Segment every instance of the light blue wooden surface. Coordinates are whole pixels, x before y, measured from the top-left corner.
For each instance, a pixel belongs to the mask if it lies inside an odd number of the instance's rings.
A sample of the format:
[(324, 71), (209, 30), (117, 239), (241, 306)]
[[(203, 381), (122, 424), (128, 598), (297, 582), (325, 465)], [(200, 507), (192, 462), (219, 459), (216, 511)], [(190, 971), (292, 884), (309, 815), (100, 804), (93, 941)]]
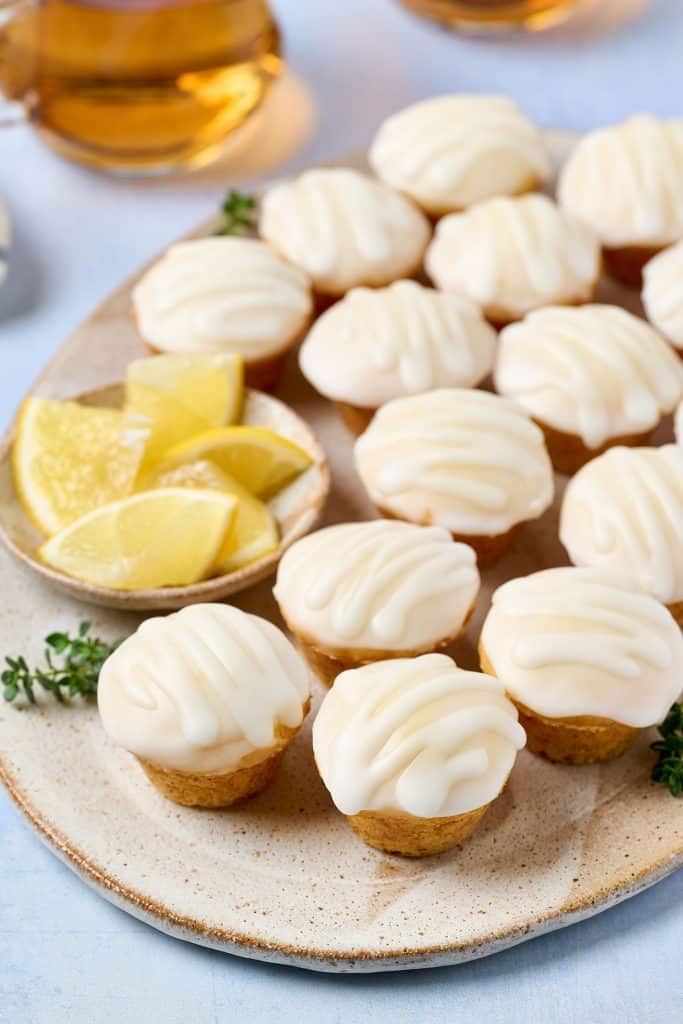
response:
[[(454, 968), (380, 976), (331, 977), (243, 961), (170, 940), (119, 912), (88, 890), (41, 845), (0, 793), (0, 1023), (5, 1024), (158, 1024), (206, 1024), (225, 1021), (340, 1024), (400, 1024), (427, 1021), (564, 1022), (637, 1024), (680, 1021), (680, 975), (683, 953), (683, 871), (629, 902), (591, 920), (479, 962)], [(600, 0), (597, 20), (537, 38), (486, 42), (456, 39), (412, 19), (385, 0), (279, 0), (275, 4), (286, 33), (290, 60), (307, 82), (315, 100), (316, 119), (310, 140), (289, 163), (293, 168), (365, 145), (382, 116), (416, 98), (455, 89), (507, 91), (542, 125), (583, 130), (639, 110), (683, 114), (683, 5), (680, 1)], [(63, 164), (44, 151), (26, 129), (0, 133), (0, 193), (8, 201), (16, 229), (10, 276), (0, 295), (0, 406), (3, 422), (50, 353), (96, 302), (145, 259), (211, 211), (230, 176), (224, 165), (181, 180), (137, 183), (109, 180)], [(608, 30), (610, 19), (643, 6), (642, 15)], [(87, 780), (74, 780), (74, 799)]]

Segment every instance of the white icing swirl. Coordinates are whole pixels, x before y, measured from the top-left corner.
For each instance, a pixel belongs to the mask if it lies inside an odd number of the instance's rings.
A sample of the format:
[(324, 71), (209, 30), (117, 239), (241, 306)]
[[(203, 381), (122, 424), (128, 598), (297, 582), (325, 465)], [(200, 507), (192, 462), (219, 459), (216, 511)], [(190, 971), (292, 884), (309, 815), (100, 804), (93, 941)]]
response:
[(515, 194), (529, 190), (549, 177), (551, 169), (541, 134), (529, 120), (524, 117), (513, 100), (502, 96), (468, 95), (448, 95), (417, 103), (388, 118), (381, 126), (369, 152), (369, 160), (377, 175), (392, 186), (408, 194), (430, 213), (441, 214), (462, 208), (496, 195)]
[(610, 439), (640, 433), (653, 428), (664, 414), (671, 412), (681, 395), (683, 387), (683, 365), (671, 348), (649, 325), (621, 308), (603, 305), (589, 305), (581, 307), (551, 307), (529, 314), (524, 321), (507, 327), (501, 334), (494, 380), (499, 392), (519, 402), (537, 420), (558, 430), (579, 436), (589, 448), (596, 448)]
[(594, 229), (606, 247), (613, 248), (632, 246), (662, 246), (683, 237), (683, 119), (661, 120), (649, 115), (635, 115), (624, 122), (586, 135), (580, 140), (561, 171), (558, 187), (558, 201), (571, 214)]
[(539, 714), (553, 718), (597, 716), (635, 727), (648, 727), (662, 720), (683, 687), (683, 640), (680, 629), (668, 610), (624, 574), (601, 569), (563, 567), (545, 570), (504, 584), (493, 595), (492, 606), (482, 629), (481, 646), (498, 677), (504, 680), (509, 696)]
[(412, 202), (382, 183), (356, 171), (348, 169), (313, 169), (290, 181), (274, 186), (265, 193), (261, 208), (260, 234), (290, 261), (308, 271), (318, 292), (331, 295), (339, 295), (358, 285), (380, 286), (402, 277), (410, 276), (419, 267), (430, 233), (429, 222)]
[(438, 292), (411, 281), (399, 281), (384, 289), (355, 288), (319, 318), (308, 335), (300, 351), (300, 365), (305, 376), (322, 395), (372, 409), (393, 398), (445, 386), (474, 386), (491, 371), (496, 343), (496, 334), (472, 304), (460, 297)]
[(427, 251), (425, 265), (428, 273), (439, 288), (466, 296), (479, 305), (490, 319), (502, 322), (517, 319), (534, 308), (553, 303), (559, 304), (585, 301), (591, 297), (600, 271), (600, 251), (597, 239), (591, 229), (572, 219), (544, 195), (533, 194), (516, 198), (499, 197), (474, 205), (464, 212), (448, 216), (439, 222), (432, 242)]
[(148, 619), (106, 660), (98, 684), (98, 703), (102, 724), (113, 741), (137, 755), (165, 767), (195, 772), (230, 771), (247, 755), (277, 745), (277, 725), (298, 728), (303, 718), (310, 691), (308, 672), (290, 642), (272, 623), (225, 604), (192, 605), (168, 616)]
[(661, 252), (646, 264), (643, 271), (643, 286), (642, 299), (647, 317), (658, 330), (678, 349), (683, 350), (683, 240)]
[(331, 526), (297, 541), (285, 554), (280, 562), (274, 594), (289, 628), (333, 649), (416, 651), (426, 649), (458, 632), (471, 610), (480, 586), (474, 551), (468, 545), (453, 542), (447, 529), (380, 520)]
[(496, 536), (522, 521), (537, 518), (552, 502), (554, 486), (552, 469), (541, 431), (520, 407), (506, 399), (478, 390), (443, 389), (389, 402), (381, 408), (355, 446), (355, 461), (362, 480), (374, 504), (397, 516), (417, 523), (443, 525), (457, 535)]
[(626, 571), (648, 592), (668, 604), (683, 600), (683, 446), (671, 444), (658, 448), (613, 448), (584, 466), (570, 481), (563, 499), (560, 526), (560, 538), (573, 563), (580, 566), (596, 566)]
[(464, 671), (444, 654), (427, 654), (417, 658), (377, 662), (340, 674), (324, 699), (313, 726), (313, 749), (318, 768), (337, 808), (348, 816), (367, 810), (403, 812), (425, 818), (450, 816), (465, 813), (490, 803), (500, 792), (526, 739), (513, 704), (505, 697), (503, 685), (485, 674)]
[(133, 290), (133, 301), (139, 331), (148, 343), (162, 351), (187, 353), (227, 351), (241, 353), (248, 363), (286, 349), (296, 341), (308, 323), (312, 310), (311, 285), (304, 272), (281, 259), (270, 247), (255, 239), (212, 236), (173, 245), (144, 275)]

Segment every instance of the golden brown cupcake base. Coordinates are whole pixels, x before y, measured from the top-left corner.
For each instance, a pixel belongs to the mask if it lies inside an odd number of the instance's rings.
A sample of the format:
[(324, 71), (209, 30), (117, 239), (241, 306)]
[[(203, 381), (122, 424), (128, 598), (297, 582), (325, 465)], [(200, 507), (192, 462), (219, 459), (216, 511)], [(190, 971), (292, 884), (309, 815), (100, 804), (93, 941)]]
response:
[(317, 644), (310, 638), (299, 633), (288, 623), (288, 628), (293, 635), (302, 654), (310, 667), (319, 679), (330, 687), (341, 672), (375, 662), (393, 659), (418, 657), (423, 654), (443, 651), (461, 635), (470, 619), (474, 609), (474, 604), (460, 627), (450, 635), (437, 643), (426, 647), (410, 650), (384, 650), (349, 648), (328, 648)]
[(192, 773), (166, 768), (141, 758), (137, 758), (149, 779), (164, 797), (180, 805), (210, 808), (228, 807), (238, 801), (257, 795), (272, 782), (279, 768), (284, 752), (284, 746), (257, 763), (225, 773)]
[(363, 433), (369, 425), (376, 411), (375, 408), (356, 406), (352, 404), (339, 401), (334, 401), (335, 408), (340, 418), (350, 431), (357, 436)]
[(679, 626), (683, 629), (683, 601), (679, 601), (668, 605), (668, 609)]
[[(224, 772), (195, 773), (166, 768), (154, 762), (140, 757), (136, 758), (152, 783), (164, 797), (180, 805), (210, 808), (227, 807), (241, 800), (257, 795), (271, 783), (276, 775), (287, 747), (298, 731), (299, 727), (292, 728), (279, 723), (275, 730), (276, 743), (268, 751), (258, 750), (246, 755), (231, 770)], [(302, 722), (311, 706), (308, 700), (303, 708)]]
[(662, 250), (662, 246), (630, 246), (618, 248), (603, 248), (603, 256), (606, 269), (610, 275), (629, 286), (638, 287), (642, 286), (642, 272), (646, 263)]
[(409, 857), (420, 857), (441, 853), (464, 841), (472, 834), (490, 805), (486, 805), (463, 814), (448, 817), (422, 818), (402, 812), (363, 811), (347, 817), (347, 821), (365, 843), (382, 851)]
[(554, 467), (556, 471), (565, 475), (573, 475), (584, 465), (592, 459), (602, 454), (610, 448), (618, 445), (635, 447), (648, 444), (653, 429), (640, 433), (611, 438), (597, 448), (588, 448), (581, 438), (576, 435), (564, 432), (537, 420), (537, 424), (543, 431), (547, 448)]
[[(465, 543), (474, 549), (477, 556), (477, 563), (480, 568), (488, 566), (498, 560), (512, 544), (524, 524), (521, 522), (513, 525), (506, 533), (495, 535), (468, 535), (451, 532), (454, 541)], [(385, 519), (403, 519), (381, 506), (376, 506), (378, 511)], [(435, 524), (429, 521), (425, 521), (417, 524), (427, 526)], [(403, 520), (413, 522), (416, 520)]]
[[(611, 760), (622, 754), (635, 739), (640, 730), (609, 719), (592, 716), (578, 716), (563, 718), (552, 718), (540, 715), (516, 700), (508, 693), (519, 712), (519, 720), (527, 735), (527, 748), (532, 752), (554, 762), (576, 765), (582, 765)], [(496, 673), (481, 643), (479, 649), (482, 672), (495, 677)]]

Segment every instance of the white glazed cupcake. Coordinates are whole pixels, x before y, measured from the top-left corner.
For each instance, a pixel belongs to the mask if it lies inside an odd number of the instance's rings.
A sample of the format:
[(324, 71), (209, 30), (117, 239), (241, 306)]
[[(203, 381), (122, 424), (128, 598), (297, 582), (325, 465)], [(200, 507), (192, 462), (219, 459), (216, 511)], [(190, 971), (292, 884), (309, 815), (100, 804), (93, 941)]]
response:
[(657, 448), (613, 448), (584, 466), (571, 480), (564, 494), (560, 524), (560, 538), (574, 565), (593, 566), (625, 571), (635, 579), (643, 589), (667, 605), (677, 621), (683, 625), (683, 445), (671, 444)]
[(285, 749), (298, 730), (308, 710), (310, 696), (309, 673), (290, 642), (272, 623), (223, 604), (192, 605), (170, 615), (146, 620), (104, 663), (98, 686), (98, 705), (103, 727), (113, 741), (136, 756), (151, 782), (169, 799), (181, 804), (211, 807), (226, 806), (259, 792), (274, 779)]
[(480, 306), (489, 320), (499, 325), (519, 319), (529, 311), (548, 304), (578, 304), (589, 300), (593, 295), (600, 271), (600, 246), (593, 231), (564, 212), (545, 195), (533, 194), (516, 198), (499, 197), (474, 205), (462, 213), (449, 215), (438, 223), (434, 238), (427, 251), (425, 265), (430, 277), (440, 289), (465, 296)]
[(430, 234), (430, 226), (426, 218), (410, 200), (365, 174), (349, 169), (313, 169), (290, 181), (275, 185), (266, 192), (261, 205), (260, 233), (282, 256), (308, 273), (318, 295), (337, 297), (358, 286), (378, 287), (403, 277), (410, 277), (419, 269)]
[(342, 673), (324, 699), (313, 726), (313, 747), (317, 766), (336, 806), (366, 843), (388, 852), (417, 857), (442, 852), (467, 838), (504, 787), (525, 737), (513, 705), (505, 696), (502, 683), (479, 673), (463, 671), (444, 654), (430, 654), (417, 658), (379, 662)]
[(384, 289), (356, 288), (328, 310), (317, 320), (304, 342), (299, 357), (302, 372), (319, 393), (334, 401), (342, 418), (356, 434), (365, 429), (377, 408), (392, 399), (441, 387), (473, 387), (482, 381), (492, 368), (496, 345), (496, 334), (474, 305), (465, 299), (424, 287), (413, 281), (399, 281)]
[(580, 307), (550, 307), (530, 313), (522, 322), (508, 326), (501, 334), (494, 378), (497, 391), (521, 404), (542, 428), (554, 466), (560, 472), (573, 473), (588, 460), (614, 444), (644, 444), (663, 416), (672, 412), (683, 391), (683, 367), (669, 345), (646, 322), (618, 307), (603, 305), (588, 305)]
[(298, 540), (280, 560), (274, 593), (282, 614), (312, 668), (328, 684), (341, 672), (369, 662), (395, 657), (414, 656), (444, 648), (461, 633), (471, 614), (480, 587), (475, 552), (465, 544), (455, 543), (446, 529), (383, 520), (330, 526)]
[(667, 248), (645, 264), (643, 271), (643, 284), (642, 299), (647, 317), (652, 323), (679, 351), (683, 357), (683, 241)]
[(552, 468), (541, 431), (521, 408), (509, 400), (479, 390), (443, 389), (395, 400), (381, 407), (354, 447), (356, 467), (369, 496), (383, 515), (425, 525), (440, 525), (451, 531), (455, 539), (466, 542), (476, 550), (480, 566), (492, 562), (507, 548), (523, 522), (538, 518), (552, 503), (554, 488)]
[(143, 276), (133, 290), (134, 311), (140, 335), (153, 350), (171, 353), (198, 353), (235, 352), (244, 358), (247, 384), (269, 390), (277, 383), (288, 351), (299, 341), (311, 320), (313, 306), (310, 280), (304, 272), (281, 259), (270, 247), (253, 238), (212, 237), (182, 242), (171, 247)]
[(640, 729), (660, 723), (683, 688), (683, 637), (673, 617), (656, 599), (643, 592), (631, 577), (607, 569), (563, 567), (545, 570), (504, 584), (496, 591), (481, 634), (480, 651), (483, 670), (504, 680), (508, 696), (515, 702), (527, 735), (529, 749), (557, 761), (578, 764), (607, 760), (619, 755), (633, 740)]
[(443, 215), (497, 195), (513, 195), (532, 190), (549, 178), (551, 170), (549, 158), (540, 132), (521, 112), (513, 100), (506, 96), (464, 95), (442, 96), (417, 103), (388, 118), (381, 126), (369, 151), (369, 161), (378, 176), (390, 185), (412, 197), (424, 210), (433, 215)]
[(604, 249), (607, 266), (619, 278), (630, 284), (639, 284), (643, 265), (661, 248), (683, 237), (683, 119), (664, 120), (640, 113), (621, 123), (586, 135), (580, 140), (561, 172), (558, 187), (558, 199), (564, 209), (597, 232)]

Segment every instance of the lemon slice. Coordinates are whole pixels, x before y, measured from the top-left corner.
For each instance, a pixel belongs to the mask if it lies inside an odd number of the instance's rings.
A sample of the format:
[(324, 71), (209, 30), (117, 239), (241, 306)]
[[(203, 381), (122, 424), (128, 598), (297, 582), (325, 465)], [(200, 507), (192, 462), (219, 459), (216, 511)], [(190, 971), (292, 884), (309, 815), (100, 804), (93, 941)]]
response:
[(150, 432), (143, 460), (143, 473), (156, 463), (168, 448), (188, 438), (212, 428), (232, 424), (240, 418), (243, 400), (243, 360), (238, 354), (163, 355), (135, 361), (128, 365), (125, 388), (125, 407), (130, 416), (139, 417), (149, 425)]
[(253, 497), (240, 483), (209, 461), (200, 460), (160, 472), (150, 485), (156, 487), (184, 487), (207, 488), (233, 495), (237, 500), (237, 508), (232, 526), (225, 538), (215, 562), (215, 570), (222, 573), (235, 572), (276, 549), (279, 544), (279, 533), (277, 525), (267, 506), (257, 498)]
[(259, 426), (235, 426), (211, 430), (174, 446), (166, 454), (162, 468), (172, 468), (179, 465), (208, 459), (244, 486), (253, 495), (263, 498), (271, 497), (290, 483), (312, 464), (312, 458), (304, 449), (268, 428)]
[(131, 493), (143, 453), (148, 431), (133, 426), (120, 410), (84, 406), (76, 402), (61, 402), (29, 397), (24, 401), (18, 416), (12, 459), (15, 486), (24, 509), (40, 530), (48, 534), (55, 532), (98, 506), (126, 496)]
[(43, 544), (39, 553), (45, 563), (69, 575), (96, 585), (124, 590), (187, 585), (201, 580), (210, 573), (234, 517), (237, 499), (214, 491), (184, 488), (166, 488), (138, 494), (99, 508), (72, 523)]

